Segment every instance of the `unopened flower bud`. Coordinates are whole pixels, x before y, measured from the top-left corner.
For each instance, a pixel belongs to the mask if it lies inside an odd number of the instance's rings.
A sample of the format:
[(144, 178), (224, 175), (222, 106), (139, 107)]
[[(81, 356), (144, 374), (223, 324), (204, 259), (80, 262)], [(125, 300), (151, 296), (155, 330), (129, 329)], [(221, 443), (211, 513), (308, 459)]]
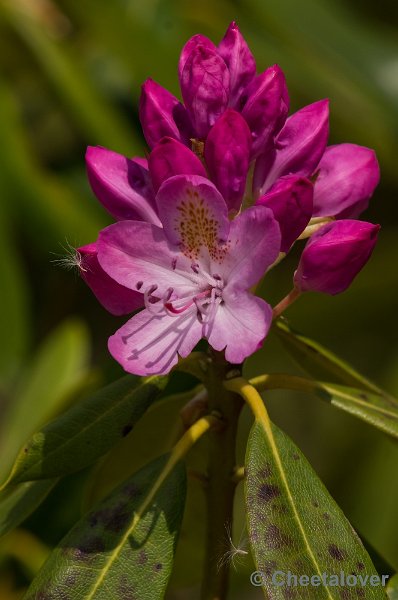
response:
[(169, 137), (165, 137), (156, 145), (149, 156), (148, 164), (153, 186), (156, 193), (164, 180), (175, 175), (198, 175), (206, 177), (206, 171), (200, 159), (188, 148), (183, 144)]
[(139, 112), (140, 120), (144, 135), (149, 146), (151, 148), (165, 136), (169, 136), (189, 145), (189, 140), (193, 135), (192, 128), (188, 114), (185, 108), (173, 94), (151, 79), (147, 79), (143, 85), (140, 99)]
[(294, 276), (294, 282), (297, 289), (301, 291), (317, 291), (333, 295), (340, 293), (347, 289), (353, 280), (369, 259), (375, 246), (380, 226), (367, 222), (352, 220), (341, 220), (326, 224), (312, 236), (303, 250), (298, 268)]
[(225, 199), (229, 209), (239, 210), (244, 194), (250, 157), (251, 134), (245, 119), (236, 111), (228, 108), (210, 131), (206, 141), (204, 154), (211, 178)]

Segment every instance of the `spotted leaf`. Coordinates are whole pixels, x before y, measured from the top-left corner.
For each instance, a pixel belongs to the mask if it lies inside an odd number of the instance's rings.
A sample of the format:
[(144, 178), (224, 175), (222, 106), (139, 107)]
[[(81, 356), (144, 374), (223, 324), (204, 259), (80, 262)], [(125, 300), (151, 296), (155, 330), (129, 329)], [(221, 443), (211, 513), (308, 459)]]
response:
[[(386, 598), (383, 587), (371, 587), (369, 578), (377, 573), (361, 541), (340, 509), (333, 500), (301, 452), (287, 436), (275, 426), (265, 427), (260, 420), (252, 428), (247, 450), (245, 494), (246, 498), (249, 537), (254, 559), (262, 578), (264, 593), (269, 600), (303, 599), (334, 600), (361, 598), (375, 600)], [(339, 575), (341, 571), (359, 576), (366, 584), (359, 583), (355, 586), (335, 587), (322, 583), (322, 573)], [(319, 583), (307, 586), (288, 585), (282, 575), (290, 572), (298, 576), (319, 577)]]
[(152, 462), (115, 490), (102, 502), (79, 521), (54, 550), (26, 593), (24, 600), (50, 599), (65, 600), (106, 600), (119, 598), (125, 600), (159, 600), (163, 598), (168, 579), (170, 574), (185, 501), (185, 469), (179, 462), (166, 479), (160, 480), (168, 456), (164, 456)]

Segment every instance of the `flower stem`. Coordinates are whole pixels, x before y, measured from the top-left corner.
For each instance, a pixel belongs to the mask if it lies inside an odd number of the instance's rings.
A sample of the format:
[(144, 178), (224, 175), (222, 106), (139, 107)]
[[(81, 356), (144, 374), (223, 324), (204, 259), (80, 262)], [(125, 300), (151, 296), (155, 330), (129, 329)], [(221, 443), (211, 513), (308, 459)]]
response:
[(297, 288), (293, 288), (288, 295), (283, 298), (273, 309), (273, 318), (274, 320), (280, 316), (301, 294), (301, 293)]
[(232, 531), (234, 493), (237, 483), (234, 476), (236, 466), (235, 453), (237, 428), (238, 420), (243, 403), (239, 396), (227, 390), (223, 385), (223, 381), (231, 367), (219, 353), (213, 353), (213, 359), (209, 370), (208, 391), (209, 409), (221, 414), (224, 425), (209, 432), (209, 451), (208, 476), (206, 488), (207, 516), (206, 546), (201, 600), (225, 600), (227, 596), (229, 576), (229, 562), (223, 559), (231, 549), (227, 531)]

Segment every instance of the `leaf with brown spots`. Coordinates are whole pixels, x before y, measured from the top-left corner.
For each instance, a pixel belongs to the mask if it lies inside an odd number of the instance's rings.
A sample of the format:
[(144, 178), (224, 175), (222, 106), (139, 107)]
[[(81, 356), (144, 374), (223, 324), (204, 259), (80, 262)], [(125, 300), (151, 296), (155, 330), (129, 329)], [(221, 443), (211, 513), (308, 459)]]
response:
[(150, 377), (142, 379), (131, 376), (125, 376), (98, 391), (88, 398), (74, 405), (68, 410), (32, 436), (19, 453), (10, 475), (3, 488), (10, 484), (56, 477), (75, 472), (90, 465), (107, 452), (126, 435), (126, 428), (131, 429), (155, 400), (167, 382), (167, 377)]
[(160, 479), (169, 455), (165, 455), (146, 466), (110, 494), (107, 498), (80, 520), (54, 550), (26, 593), (24, 600), (48, 599), (83, 600), (109, 600), (116, 597), (125, 600), (161, 600), (164, 596), (166, 586), (170, 575), (185, 502), (186, 479), (184, 466), (180, 461), (165, 479)]
[(375, 575), (377, 572), (360, 540), (345, 517), (300, 451), (288, 437), (274, 425), (268, 427), (261, 421), (256, 421), (251, 432), (247, 449), (245, 469), (246, 474), (245, 487), (249, 538), (256, 567), (263, 575), (265, 597), (271, 600), (283, 600), (287, 598), (327, 600), (342, 600), (341, 592), (345, 590), (347, 599), (362, 597), (368, 600), (381, 600), (386, 598), (384, 590), (380, 587), (343, 588), (322, 585), (318, 587), (290, 587), (273, 585), (272, 576), (277, 571), (312, 577), (316, 575), (358, 572), (357, 564), (363, 565), (360, 575)]

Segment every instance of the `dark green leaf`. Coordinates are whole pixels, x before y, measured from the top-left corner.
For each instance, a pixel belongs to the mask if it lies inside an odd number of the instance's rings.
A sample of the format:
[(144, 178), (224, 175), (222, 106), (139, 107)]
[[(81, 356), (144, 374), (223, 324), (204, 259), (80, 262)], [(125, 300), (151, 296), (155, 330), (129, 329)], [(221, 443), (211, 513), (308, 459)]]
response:
[(279, 320), (275, 323), (274, 330), (286, 348), (301, 367), (312, 376), (318, 379), (329, 381), (332, 375), (337, 382), (357, 387), (378, 393), (381, 392), (380, 388), (375, 384), (356, 371), (354, 368), (321, 345), (294, 330), (283, 320)]
[(54, 477), (77, 471), (91, 464), (110, 449), (113, 445), (130, 432), (135, 424), (154, 401), (168, 380), (163, 377), (150, 377), (143, 379), (131, 376), (126, 376), (100, 390), (85, 401), (80, 402), (32, 436), (18, 456), (8, 480), (6, 484)]
[(26, 519), (42, 502), (57, 482), (56, 478), (51, 480), (44, 480), (36, 482), (27, 482), (11, 488), (0, 493), (0, 537), (16, 527)]
[[(300, 451), (286, 435), (274, 425), (268, 431), (261, 422), (256, 422), (251, 430), (246, 459), (246, 481), (245, 488), (250, 542), (257, 567), (262, 574), (264, 590), (272, 600), (286, 599), (293, 588), (275, 586), (271, 579), (274, 571), (291, 572), (298, 575), (318, 576), (343, 572), (347, 574), (354, 573), (364, 577), (378, 574), (375, 569), (359, 538), (345, 517)], [(318, 587), (302, 587), (293, 589), (295, 599), (342, 600), (341, 588), (322, 585)], [(382, 588), (369, 586), (369, 578), (367, 586), (358, 585), (354, 588), (347, 588), (347, 598), (383, 599), (385, 594)]]
[(41, 598), (67, 598), (71, 600), (108, 600), (112, 598), (150, 600), (162, 599), (170, 574), (185, 501), (185, 468), (179, 462), (159, 488), (156, 483), (164, 468), (167, 455), (149, 464), (121, 486), (77, 524), (52, 553), (25, 596), (25, 600)]

